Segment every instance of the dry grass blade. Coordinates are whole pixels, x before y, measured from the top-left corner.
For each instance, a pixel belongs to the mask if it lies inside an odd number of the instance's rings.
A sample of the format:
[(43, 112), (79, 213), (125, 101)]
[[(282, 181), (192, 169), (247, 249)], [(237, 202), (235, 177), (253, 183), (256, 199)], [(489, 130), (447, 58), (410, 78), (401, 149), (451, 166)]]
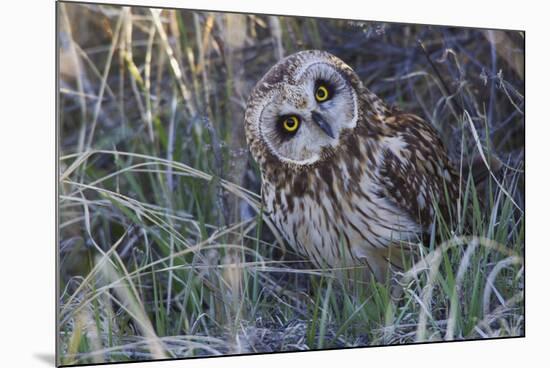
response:
[[(208, 181), (212, 181), (214, 176), (181, 163), (147, 155), (127, 152), (104, 150), (94, 150), (83, 153), (87, 157), (74, 161), (74, 167), (71, 172), (87, 160), (85, 159), (94, 154), (109, 154), (122, 156), (126, 156), (149, 160), (150, 161), (164, 164), (174, 169), (178, 169), (194, 177)], [(234, 195), (248, 203), (257, 213), (261, 213), (261, 207), (258, 194), (257, 194), (238, 185), (230, 182), (222, 178), (220, 181), (223, 188)], [(269, 217), (262, 213), (262, 217), (275, 236), (278, 243), (281, 247), (285, 247), (281, 236)], [(62, 161), (73, 157), (76, 155), (70, 155), (60, 158)], [(61, 176), (68, 177), (70, 173)], [(85, 187), (85, 185), (79, 185)]]
[(100, 261), (97, 261), (92, 269), (80, 284), (78, 287), (71, 295), (64, 304), (60, 311), (59, 316), (59, 323), (62, 325), (69, 316), (70, 312), (69, 308), (71, 307), (72, 303), (76, 298), (93, 279), (100, 271), (103, 263), (110, 262), (110, 255), (115, 252), (119, 245), (121, 244), (127, 233), (124, 233), (107, 252), (104, 253)]
[[(509, 256), (512, 261), (506, 261), (509, 263), (502, 263), (502, 266), (494, 269), (492, 273), (497, 274), (501, 268), (510, 264), (510, 262), (517, 264), (523, 262), (521, 257), (518, 256), (512, 251), (505, 246), (490, 239), (470, 236), (464, 236), (460, 237), (455, 237), (441, 244), (432, 252), (425, 256), (400, 278), (399, 284), (405, 286), (410, 285), (411, 281), (417, 277), (422, 272), (428, 272), (428, 276), (425, 287), (423, 287), (419, 303), (422, 306), (417, 325), (415, 341), (426, 341), (427, 337), (427, 325), (430, 314), (430, 305), (432, 294), (436, 279), (439, 273), (439, 268), (443, 258), (443, 254), (451, 248), (464, 244), (469, 244), (473, 242), (487, 248), (492, 249)], [(464, 263), (460, 269), (459, 274), (463, 273), (467, 263)], [(467, 258), (463, 257), (463, 261), (466, 262)]]
[(469, 124), (470, 129), (475, 140), (476, 146), (483, 161), (492, 178), (502, 192), (508, 197), (511, 202), (522, 215), (524, 213), (523, 209), (518, 205), (511, 195), (506, 189), (503, 185), (496, 177), (491, 168), (491, 166), (488, 162), (483, 149), (479, 136), (472, 120), (467, 110), (463, 110)]
[(518, 256), (511, 256), (498, 262), (488, 275), (483, 295), (483, 309), (484, 315), (488, 315), (489, 311), (491, 291), (494, 290), (494, 282), (499, 272), (508, 267), (515, 264), (522, 264), (523, 262), (522, 258)]
[(74, 67), (74, 73), (76, 77), (77, 88), (81, 111), (81, 130), (79, 136), (78, 151), (81, 152), (84, 147), (84, 140), (86, 123), (87, 113), (87, 105), (84, 96), (85, 96), (84, 87), (83, 75), (81, 61), (77, 52), (77, 45), (73, 38), (69, 18), (65, 4), (61, 4), (59, 9), (62, 17), (65, 30), (70, 40), (69, 51), (69, 56), (71, 59), (71, 66)]
[[(146, 339), (148, 347), (154, 359), (164, 359), (168, 358), (161, 340), (157, 336), (149, 318), (143, 307), (139, 301), (139, 297), (135, 291), (135, 287), (129, 287), (125, 285), (121, 285), (113, 290), (118, 296), (122, 303), (119, 303), (133, 318), (140, 330), (142, 334)], [(99, 268), (108, 281), (112, 283), (118, 283), (121, 278), (114, 266), (108, 262), (103, 262), (101, 258), (96, 261), (103, 266)], [(131, 281), (126, 274), (124, 278), (127, 282), (131, 284)]]
[(445, 340), (451, 341), (454, 337), (454, 332), (456, 324), (458, 308), (459, 301), (458, 300), (458, 295), (461, 289), (463, 279), (469, 266), (470, 260), (474, 252), (478, 246), (477, 239), (473, 239), (473, 241), (468, 244), (466, 251), (463, 256), (456, 275), (455, 282), (455, 286), (452, 297), (451, 302), (451, 306), (449, 312), (449, 318), (447, 321), (447, 328), (445, 336)]
[(168, 37), (164, 28), (161, 21), (160, 17), (161, 9), (151, 9), (151, 12), (156, 29), (162, 42), (162, 44), (169, 59), (170, 66), (173, 73), (177, 82), (182, 96), (184, 101), (186, 102), (185, 107), (187, 109), (190, 116), (195, 116), (196, 112), (191, 102), (190, 93), (185, 85), (182, 80), (183, 76), (181, 67), (180, 67), (179, 63), (175, 57), (174, 52), (168, 40)]
[(92, 155), (94, 151), (86, 151), (77, 157), (77, 158), (60, 176), (59, 181), (62, 182), (66, 180), (78, 167), (87, 161), (91, 154)]
[(93, 117), (86, 147), (86, 151), (89, 151), (92, 145), (100, 111), (102, 105), (103, 97), (107, 84), (107, 78), (109, 74), (113, 56), (118, 45), (120, 34), (121, 34), (122, 26), (126, 12), (122, 10), (118, 18), (113, 37), (105, 65), (98, 93), (97, 92), (98, 99), (95, 105), (94, 110)]

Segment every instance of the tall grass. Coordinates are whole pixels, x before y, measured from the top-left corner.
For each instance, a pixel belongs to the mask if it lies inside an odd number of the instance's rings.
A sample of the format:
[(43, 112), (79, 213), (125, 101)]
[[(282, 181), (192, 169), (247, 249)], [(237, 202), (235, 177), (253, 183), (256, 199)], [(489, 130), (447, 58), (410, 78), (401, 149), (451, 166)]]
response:
[[(524, 335), (524, 253), (523, 33), (289, 17), (277, 17), (58, 3), (59, 69), (60, 87), (59, 138), (59, 363), (74, 364), (377, 345)], [(257, 168), (248, 155), (243, 132), (244, 106), (248, 92), (270, 65), (283, 56), (307, 48), (321, 48), (336, 54), (353, 66), (368, 86), (385, 100), (430, 120), (440, 132), (453, 158), (467, 168), (472, 156), (497, 157), (505, 165), (478, 189), (466, 169), (458, 219), (450, 224), (438, 223), (428, 241), (418, 244), (417, 254), (402, 272), (394, 271), (392, 284), (345, 282), (330, 270), (319, 270), (287, 248), (262, 212)]]

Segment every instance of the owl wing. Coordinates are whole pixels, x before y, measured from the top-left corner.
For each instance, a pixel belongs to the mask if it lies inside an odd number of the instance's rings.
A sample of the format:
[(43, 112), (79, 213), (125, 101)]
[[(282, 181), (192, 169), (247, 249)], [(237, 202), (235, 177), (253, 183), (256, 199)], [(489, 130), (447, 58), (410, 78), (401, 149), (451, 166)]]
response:
[(434, 220), (437, 207), (445, 220), (453, 217), (452, 211), (458, 195), (458, 185), (459, 177), (451, 165), (441, 141), (433, 127), (417, 116), (410, 114), (399, 113), (391, 118), (388, 124), (393, 131), (382, 151), (382, 161), (379, 172), (383, 187), (384, 195), (405, 211), (426, 230)]

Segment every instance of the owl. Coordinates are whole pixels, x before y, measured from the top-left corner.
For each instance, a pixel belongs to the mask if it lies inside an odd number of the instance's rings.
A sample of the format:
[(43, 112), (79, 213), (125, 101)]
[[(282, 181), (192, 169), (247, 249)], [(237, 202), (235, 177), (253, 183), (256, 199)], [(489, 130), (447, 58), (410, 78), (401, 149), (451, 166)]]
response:
[(245, 129), (248, 146), (261, 171), (261, 192), (265, 210), (273, 223), (289, 245), (320, 268), (361, 268), (379, 280), (386, 279), (393, 255), (399, 249), (410, 249), (431, 229), (438, 214), (447, 220), (454, 216), (458, 195), (459, 178), (434, 128), (419, 117), (388, 106), (365, 86), (352, 68), (337, 57), (325, 51), (310, 50), (296, 53), (281, 60), (266, 73), (251, 92), (245, 114)]

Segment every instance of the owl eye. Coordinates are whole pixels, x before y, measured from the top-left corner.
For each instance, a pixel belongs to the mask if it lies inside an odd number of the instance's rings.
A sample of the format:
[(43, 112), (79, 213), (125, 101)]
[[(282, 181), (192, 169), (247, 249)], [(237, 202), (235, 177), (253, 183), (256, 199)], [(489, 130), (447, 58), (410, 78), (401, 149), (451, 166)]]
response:
[(293, 133), (296, 132), (300, 124), (300, 121), (298, 117), (294, 115), (293, 115), (283, 118), (282, 122), (282, 126), (285, 132), (289, 133)]
[(317, 86), (315, 93), (315, 98), (317, 102), (323, 102), (329, 99), (330, 98), (330, 94), (329, 90), (325, 85), (321, 84), (322, 85)]

